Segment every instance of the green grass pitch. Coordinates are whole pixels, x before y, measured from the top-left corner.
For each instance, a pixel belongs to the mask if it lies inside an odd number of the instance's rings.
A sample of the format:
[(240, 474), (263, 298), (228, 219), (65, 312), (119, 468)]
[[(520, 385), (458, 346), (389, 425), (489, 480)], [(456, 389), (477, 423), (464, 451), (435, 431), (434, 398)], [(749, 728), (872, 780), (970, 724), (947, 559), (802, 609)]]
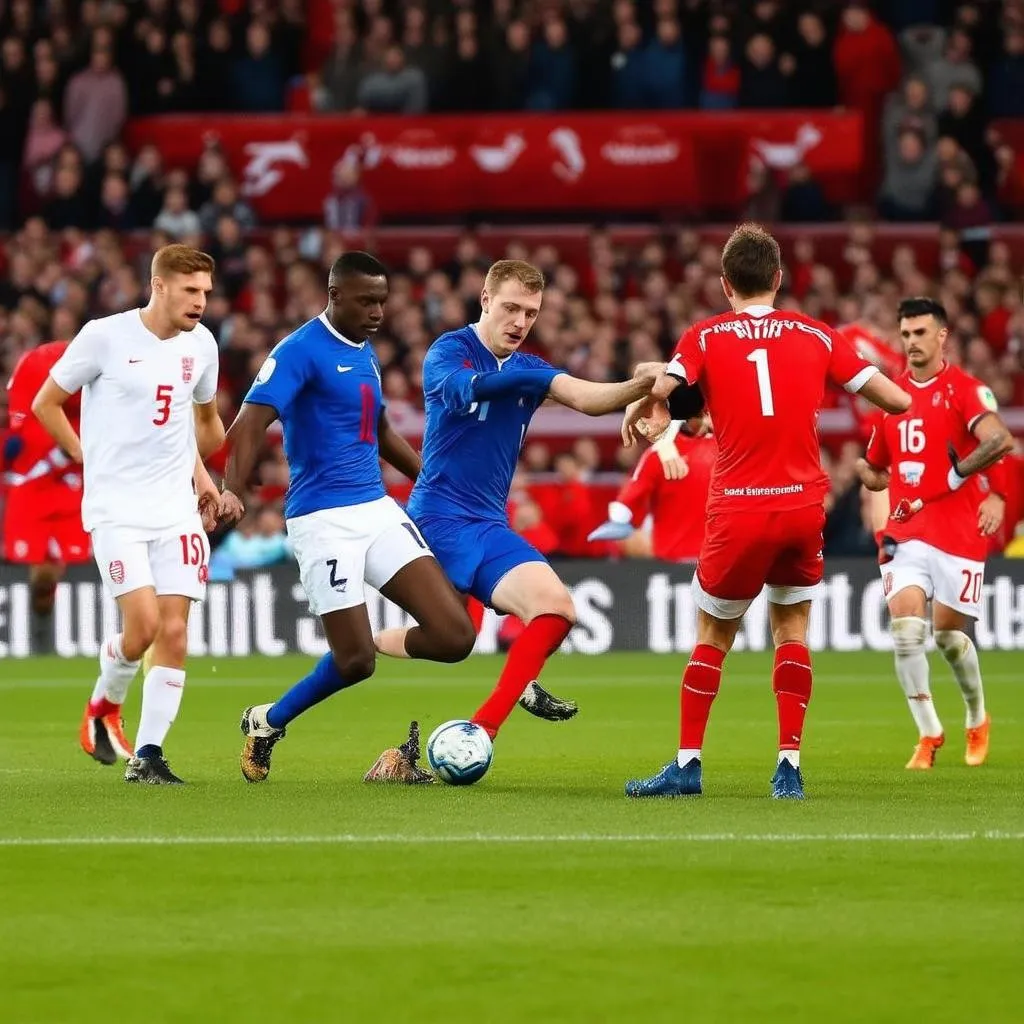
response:
[[(932, 774), (906, 773), (914, 732), (887, 655), (820, 655), (803, 756), (808, 801), (798, 804), (768, 800), (777, 737), (767, 655), (731, 657), (705, 748), (705, 797), (695, 800), (628, 802), (621, 793), (625, 778), (658, 769), (675, 751), (680, 658), (640, 655), (557, 657), (544, 678), (553, 691), (577, 698), (583, 710), (574, 722), (554, 726), (517, 711), (500, 737), (490, 774), (476, 787), (375, 788), (360, 780), (381, 749), (401, 741), (410, 718), (419, 718), (425, 736), (442, 719), (468, 716), (491, 685), (500, 660), (480, 657), (452, 668), (382, 662), (375, 678), (307, 714), (277, 749), (273, 775), (262, 787), (244, 784), (238, 769), (240, 711), (277, 696), (309, 663), (298, 658), (195, 661), (167, 752), (188, 788), (133, 788), (77, 750), (78, 717), (95, 673), (92, 663), (44, 659), (0, 664), (0, 931), (1, 1019), (10, 1024), (77, 1022), (111, 1016), (154, 1024), (425, 1020), (456, 1016), (478, 1022), (899, 1022), (1009, 1022), (1023, 1019), (1024, 703), (1019, 654), (983, 656), (994, 741), (989, 764), (977, 770), (963, 766), (962, 702), (945, 666), (933, 655), (933, 689), (948, 741)], [(137, 724), (138, 681), (127, 708), (130, 735)]]

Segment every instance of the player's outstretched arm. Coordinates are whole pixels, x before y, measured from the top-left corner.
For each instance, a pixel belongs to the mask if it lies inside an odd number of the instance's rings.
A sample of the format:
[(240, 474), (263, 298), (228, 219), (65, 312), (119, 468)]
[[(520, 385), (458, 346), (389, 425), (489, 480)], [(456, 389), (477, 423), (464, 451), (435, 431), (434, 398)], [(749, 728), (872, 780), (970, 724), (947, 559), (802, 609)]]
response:
[(66, 391), (56, 384), (52, 377), (48, 377), (36, 395), (32, 403), (32, 412), (43, 426), (64, 452), (73, 460), (80, 464), (82, 460), (82, 452), (80, 440), (70, 423), (63, 407), (71, 397), (71, 393)]
[(422, 467), (422, 460), (420, 454), (394, 428), (382, 409), (379, 417), (378, 430), (378, 445), (381, 458), (411, 480), (416, 480)]
[(221, 515), (229, 521), (237, 521), (245, 511), (239, 496), (243, 494), (267, 429), (278, 417), (278, 411), (272, 406), (244, 402), (239, 412), (227, 433), (226, 440), (231, 450), (227, 461)]
[(551, 381), (549, 396), (561, 404), (587, 415), (596, 416), (625, 409), (630, 404), (649, 395), (656, 377), (652, 371), (624, 382), (606, 383), (588, 381), (565, 374), (560, 374)]
[(223, 422), (218, 411), (216, 398), (207, 403), (195, 403), (193, 406), (197, 448), (202, 459), (208, 458), (218, 450), (224, 442), (226, 434)]
[(874, 372), (857, 392), (877, 407), (888, 413), (899, 414), (909, 409), (911, 402), (911, 396), (898, 385), (880, 372)]

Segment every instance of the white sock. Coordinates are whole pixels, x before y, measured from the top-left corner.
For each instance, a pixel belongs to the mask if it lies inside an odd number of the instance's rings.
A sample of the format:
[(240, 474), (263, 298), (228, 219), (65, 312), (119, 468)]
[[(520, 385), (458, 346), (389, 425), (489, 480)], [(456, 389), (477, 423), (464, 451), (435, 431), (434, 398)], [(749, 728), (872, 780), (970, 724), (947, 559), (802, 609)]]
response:
[(250, 723), (253, 729), (253, 735), (266, 738), (272, 736), (281, 731), (271, 726), (267, 720), (267, 714), (274, 704), (263, 704), (265, 705), (254, 706), (249, 714)]
[(906, 696), (910, 710), (921, 736), (936, 737), (943, 734), (942, 726), (935, 710), (929, 688), (929, 669), (925, 648), (928, 624), (924, 619), (916, 617), (900, 617), (892, 620), (891, 629), (894, 642), (896, 675)]
[(99, 656), (100, 666), (100, 674), (94, 687), (91, 700), (95, 701), (106, 699), (115, 704), (123, 704), (129, 686), (139, 667), (139, 661), (130, 661), (125, 658), (122, 647), (123, 634), (118, 634), (102, 643)]
[(151, 745), (162, 747), (167, 734), (176, 717), (182, 698), (186, 674), (184, 670), (153, 665), (144, 679), (141, 719), (135, 743), (135, 750)]
[(977, 650), (969, 636), (958, 630), (940, 630), (935, 633), (936, 644), (949, 664), (961, 691), (966, 707), (966, 728), (971, 729), (982, 725), (986, 717), (983, 687)]
[(686, 766), (691, 760), (696, 759), (700, 762), (701, 756), (701, 749), (682, 748), (678, 750), (677, 759), (677, 765), (681, 768)]
[(785, 750), (780, 750), (778, 756), (778, 763), (781, 764), (783, 760), (787, 760), (794, 768), (800, 768), (800, 750), (787, 749)]

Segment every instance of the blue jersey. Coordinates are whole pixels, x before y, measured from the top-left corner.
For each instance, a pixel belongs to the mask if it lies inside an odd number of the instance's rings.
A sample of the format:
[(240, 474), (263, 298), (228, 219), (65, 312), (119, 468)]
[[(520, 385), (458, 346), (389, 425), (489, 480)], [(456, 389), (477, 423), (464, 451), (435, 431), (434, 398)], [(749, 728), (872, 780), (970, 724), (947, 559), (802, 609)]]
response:
[(351, 343), (330, 326), (325, 313), (301, 326), (271, 351), (244, 401), (274, 407), (283, 425), (284, 449), (291, 473), (285, 512), (287, 518), (295, 518), (318, 510), (348, 506), (379, 499), (385, 495), (378, 453), (378, 421), (383, 405), (379, 364), (369, 342)]
[[(532, 416), (547, 394), (551, 382), (560, 372), (538, 357), (517, 352), (500, 361), (484, 345), (473, 325), (440, 336), (429, 349), (422, 366), (426, 414), (422, 456), (423, 467), (409, 499), (408, 510), (412, 516), (456, 516), (507, 523), (507, 501), (521, 446)], [(486, 382), (486, 393), (503, 392), (485, 400), (475, 393)]]

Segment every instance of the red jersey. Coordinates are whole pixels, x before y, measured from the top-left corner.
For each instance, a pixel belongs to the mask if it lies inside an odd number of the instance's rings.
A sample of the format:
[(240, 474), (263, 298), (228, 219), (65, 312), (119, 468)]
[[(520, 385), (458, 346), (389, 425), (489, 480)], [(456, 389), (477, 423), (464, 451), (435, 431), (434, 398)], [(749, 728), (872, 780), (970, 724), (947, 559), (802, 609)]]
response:
[[(9, 418), (12, 437), (20, 443), (18, 453), (4, 471), (9, 503), (31, 500), (36, 505), (37, 513), (44, 508), (48, 514), (79, 515), (82, 495), (81, 467), (62, 460), (54, 441), (31, 411), (32, 402), (49, 375), (50, 370), (64, 353), (69, 342), (57, 341), (43, 344), (25, 353), (18, 362), (7, 385)], [(76, 394), (63, 406), (76, 433), (79, 429), (80, 397)], [(61, 463), (59, 468), (51, 463), (56, 452)]]
[(817, 423), (828, 380), (856, 393), (878, 369), (859, 357), (848, 342), (826, 325), (802, 314), (753, 305), (738, 313), (726, 313), (695, 324), (682, 335), (667, 371), (672, 375), (699, 384), (711, 415), (718, 444), (718, 455), (712, 479), (708, 511), (784, 511), (821, 503), (829, 490), (829, 480), (821, 466)]
[(951, 443), (961, 459), (977, 445), (971, 430), (980, 418), (997, 408), (990, 389), (958, 367), (946, 365), (927, 382), (918, 382), (906, 371), (897, 382), (913, 396), (910, 410), (899, 415), (885, 414), (867, 446), (866, 460), (874, 467), (890, 469), (890, 508), (894, 508), (903, 499), (911, 500), (937, 493), (943, 495), (924, 504), (923, 508), (906, 523), (887, 522), (883, 533), (897, 542), (917, 539), (947, 553), (978, 561), (985, 560), (990, 541), (978, 532), (978, 507), (990, 488), (985, 474), (973, 474), (956, 491), (948, 492), (946, 482), (951, 464), (946, 447)]
[(705, 512), (712, 473), (717, 453), (717, 445), (713, 437), (694, 438), (680, 435), (675, 440), (676, 450), (687, 464), (688, 472), (682, 479), (667, 480), (661, 460), (652, 447), (645, 451), (629, 480), (621, 488), (616, 500), (630, 509), (634, 525), (639, 525), (649, 512), (653, 517), (652, 545), (654, 557), (668, 561), (696, 561), (704, 537), (706, 518)]

